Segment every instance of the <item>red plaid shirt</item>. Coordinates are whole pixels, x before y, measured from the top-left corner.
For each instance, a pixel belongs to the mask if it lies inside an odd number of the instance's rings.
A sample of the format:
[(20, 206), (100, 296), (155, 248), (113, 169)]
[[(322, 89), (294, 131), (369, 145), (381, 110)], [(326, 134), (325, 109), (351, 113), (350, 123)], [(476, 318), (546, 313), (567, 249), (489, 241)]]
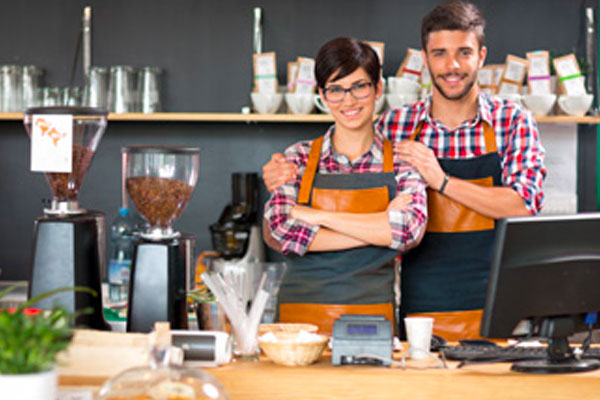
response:
[(486, 154), (483, 124), (482, 121), (486, 121), (494, 128), (496, 135), (497, 150), (501, 160), (503, 185), (512, 188), (522, 197), (529, 212), (534, 214), (541, 210), (544, 195), (542, 189), (543, 181), (546, 175), (546, 169), (544, 165), (544, 150), (540, 142), (536, 122), (528, 111), (512, 103), (480, 93), (478, 104), (478, 113), (472, 120), (466, 121), (452, 131), (431, 117), (431, 97), (416, 103), (406, 105), (397, 109), (392, 109), (382, 114), (376, 125), (379, 131), (393, 142), (408, 140), (421, 120), (423, 124), (418, 140), (433, 150), (437, 158), (466, 159)]
[[(282, 250), (284, 254), (304, 255), (319, 229), (319, 226), (311, 225), (290, 217), (291, 210), (296, 203), (298, 193), (308, 158), (312, 141), (303, 141), (287, 148), (285, 154), (287, 161), (293, 163), (298, 167), (299, 173), (294, 182), (284, 184), (275, 189), (265, 206), (264, 217), (268, 220), (272, 235), (282, 246)], [(392, 240), (391, 249), (403, 250), (414, 242), (425, 227), (427, 218), (426, 185), (419, 173), (411, 166), (394, 156), (394, 171), (397, 184), (396, 195), (404, 193), (413, 195), (411, 204), (406, 210), (400, 211), (390, 210), (388, 214), (392, 232)], [(383, 136), (376, 131), (372, 146), (368, 151), (352, 163), (345, 155), (334, 152), (332, 145), (332, 137), (334, 133), (333, 125), (325, 135), (321, 151), (318, 173), (327, 174), (378, 173), (383, 171)]]

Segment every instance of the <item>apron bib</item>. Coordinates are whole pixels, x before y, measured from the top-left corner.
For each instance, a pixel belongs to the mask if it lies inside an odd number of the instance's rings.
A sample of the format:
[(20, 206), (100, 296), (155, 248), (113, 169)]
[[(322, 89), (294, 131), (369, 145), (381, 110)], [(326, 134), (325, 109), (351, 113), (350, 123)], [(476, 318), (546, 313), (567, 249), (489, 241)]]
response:
[[(411, 316), (430, 316), (435, 318), (434, 333), (452, 341), (467, 338), (478, 338), (482, 311), (484, 303), (495, 232), (495, 220), (482, 215), (435, 191), (428, 189), (428, 219), (427, 231), (420, 245), (403, 256), (401, 276), (401, 313)], [(460, 160), (448, 159), (439, 159), (442, 169), (451, 176), (485, 186), (501, 186), (501, 162), (497, 151), (494, 131), (488, 124), (484, 123), (486, 154), (473, 158)], [(413, 131), (412, 139), (417, 140), (422, 127), (422, 123)]]
[[(279, 321), (284, 322), (305, 322), (317, 324), (322, 332), (331, 333), (334, 321), (342, 314), (384, 314), (392, 324), (394, 320), (393, 292), (394, 270), (394, 259), (399, 252), (387, 248), (375, 246), (368, 246), (359, 248), (338, 251), (318, 252), (310, 252), (302, 256), (285, 256), (288, 268), (279, 293)], [(341, 212), (368, 213), (385, 211), (391, 199), (395, 198), (396, 186), (395, 175), (393, 171), (393, 154), (391, 142), (384, 140), (384, 167), (382, 173), (346, 174), (337, 175), (316, 173), (320, 159), (323, 136), (313, 142), (299, 191), (298, 204), (306, 204), (318, 209)]]

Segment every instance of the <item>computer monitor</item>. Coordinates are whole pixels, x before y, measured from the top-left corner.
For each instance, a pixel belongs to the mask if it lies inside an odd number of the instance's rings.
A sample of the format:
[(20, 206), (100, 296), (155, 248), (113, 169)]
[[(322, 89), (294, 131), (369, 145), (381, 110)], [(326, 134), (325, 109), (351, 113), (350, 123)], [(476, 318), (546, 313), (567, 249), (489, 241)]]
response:
[(574, 358), (567, 339), (571, 334), (588, 330), (592, 313), (600, 311), (600, 213), (585, 213), (576, 215), (523, 217), (509, 218), (498, 222), (494, 250), (481, 326), (481, 336), (492, 338), (507, 338), (525, 335), (547, 338), (549, 359), (536, 362), (527, 362), (513, 365), (514, 370), (529, 372), (570, 372), (583, 369), (588, 370), (600, 367), (600, 363), (589, 360), (580, 361)]

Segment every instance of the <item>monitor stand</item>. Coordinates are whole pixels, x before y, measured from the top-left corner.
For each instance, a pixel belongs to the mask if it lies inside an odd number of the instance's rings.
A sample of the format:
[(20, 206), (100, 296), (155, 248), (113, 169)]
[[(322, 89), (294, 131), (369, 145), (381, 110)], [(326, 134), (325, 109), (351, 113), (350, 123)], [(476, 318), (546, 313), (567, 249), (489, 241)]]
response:
[(566, 373), (585, 372), (600, 369), (600, 361), (593, 359), (582, 359), (576, 358), (569, 344), (567, 336), (570, 334), (572, 321), (567, 318), (560, 318), (548, 318), (543, 321), (541, 331), (548, 335), (541, 335), (548, 337), (547, 359), (537, 360), (526, 360), (513, 363), (511, 370), (519, 372), (543, 374)]

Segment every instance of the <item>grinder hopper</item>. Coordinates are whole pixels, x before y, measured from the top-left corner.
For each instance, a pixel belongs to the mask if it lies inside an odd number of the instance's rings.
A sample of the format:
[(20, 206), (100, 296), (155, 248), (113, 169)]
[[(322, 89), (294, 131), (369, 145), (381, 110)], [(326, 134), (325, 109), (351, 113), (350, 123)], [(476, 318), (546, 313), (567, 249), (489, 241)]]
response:
[(97, 297), (84, 293), (65, 292), (41, 301), (37, 305), (42, 308), (51, 308), (56, 301), (71, 312), (91, 308), (93, 313), (78, 316), (76, 323), (97, 329), (107, 329), (103, 316), (100, 274), (104, 264), (105, 244), (104, 213), (80, 209), (78, 203), (78, 193), (107, 123), (107, 111), (85, 107), (38, 107), (27, 109), (24, 113), (24, 124), (32, 142), (32, 170), (44, 173), (53, 195), (51, 207), (44, 209), (44, 216), (36, 218), (29, 293), (30, 297), (61, 287), (84, 286), (97, 291)]

